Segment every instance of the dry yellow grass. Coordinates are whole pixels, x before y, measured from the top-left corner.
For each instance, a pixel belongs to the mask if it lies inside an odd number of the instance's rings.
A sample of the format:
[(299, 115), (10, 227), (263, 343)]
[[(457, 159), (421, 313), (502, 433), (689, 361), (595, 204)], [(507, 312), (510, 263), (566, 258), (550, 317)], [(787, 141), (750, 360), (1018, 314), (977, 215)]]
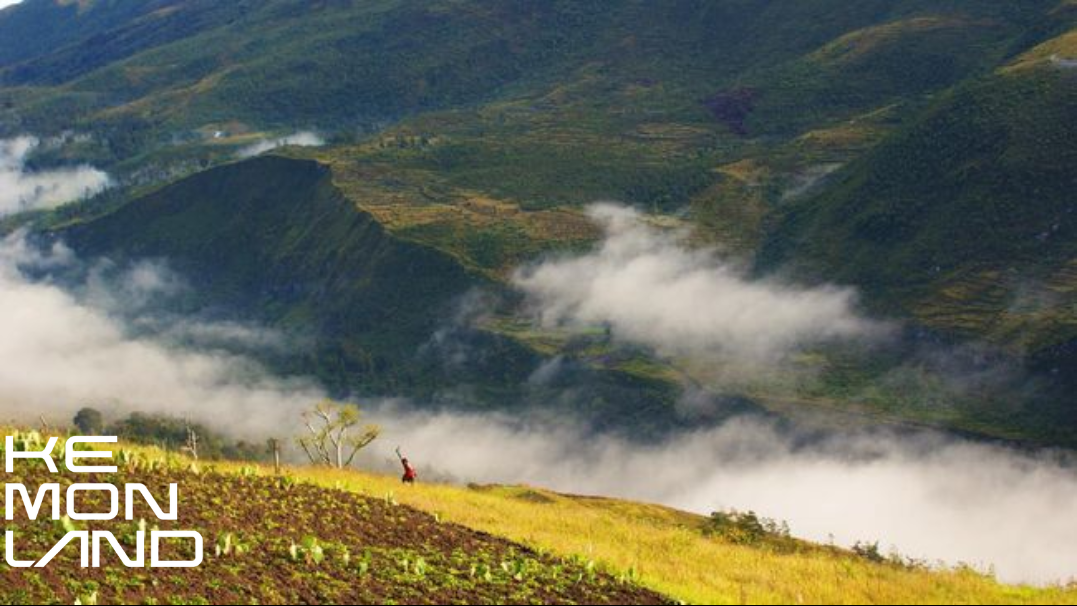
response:
[[(841, 604), (1018, 603), (1077, 604), (1077, 589), (1007, 586), (969, 570), (930, 571), (875, 564), (839, 550), (821, 547), (802, 553), (784, 555), (766, 549), (733, 545), (703, 536), (697, 527), (702, 518), (658, 506), (616, 500), (566, 496), (528, 487), (468, 488), (435, 484), (402, 486), (397, 478), (352, 471), (299, 467), (286, 472), (304, 481), (380, 497), (391, 494), (400, 502), (439, 515), (442, 519), (563, 555), (580, 555), (616, 571), (636, 570), (642, 584), (689, 603), (837, 603)], [(228, 464), (225, 469), (241, 466)]]
[(757, 185), (764, 178), (769, 175), (769, 169), (753, 159), (745, 159), (718, 167), (715, 170), (720, 173), (750, 185)]

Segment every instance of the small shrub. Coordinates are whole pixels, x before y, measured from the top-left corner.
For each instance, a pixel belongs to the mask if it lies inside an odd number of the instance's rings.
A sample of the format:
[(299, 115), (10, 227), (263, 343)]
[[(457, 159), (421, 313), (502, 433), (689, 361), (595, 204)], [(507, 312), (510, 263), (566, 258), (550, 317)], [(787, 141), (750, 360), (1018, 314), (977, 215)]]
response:
[(887, 561), (880, 551), (878, 542), (857, 541), (853, 546), (852, 550), (856, 555), (872, 562), (879, 563)]
[(720, 536), (733, 543), (745, 545), (755, 545), (768, 538), (783, 539), (790, 539), (790, 530), (786, 523), (758, 516), (754, 511), (740, 512), (730, 510), (712, 513), (704, 529), (705, 534)]

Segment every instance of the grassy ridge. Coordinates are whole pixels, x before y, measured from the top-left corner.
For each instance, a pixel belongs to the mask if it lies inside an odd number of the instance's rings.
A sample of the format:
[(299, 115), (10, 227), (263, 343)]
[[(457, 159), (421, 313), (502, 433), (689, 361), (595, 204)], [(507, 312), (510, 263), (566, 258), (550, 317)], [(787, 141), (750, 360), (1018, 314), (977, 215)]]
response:
[[(135, 504), (136, 519), (86, 523), (40, 516), (32, 522), (21, 509), (5, 527), (14, 531), (17, 558), (37, 560), (70, 530), (111, 530), (128, 554), (133, 556), (139, 530), (195, 530), (203, 536), (204, 560), (197, 568), (167, 569), (123, 568), (108, 547), (102, 548), (101, 567), (81, 568), (78, 548), (66, 547), (46, 568), (20, 569), (0, 564), (0, 600), (7, 604), (122, 603), (142, 604), (319, 603), (574, 603), (618, 604), (667, 603), (664, 597), (588, 565), (585, 560), (560, 558), (448, 523), (387, 498), (371, 498), (283, 478), (261, 477), (253, 467), (231, 476), (146, 450), (117, 452), (119, 471), (114, 474), (51, 474), (40, 461), (18, 466), (17, 477), (34, 494), (39, 483), (99, 482), (120, 486), (130, 481), (145, 484), (164, 507), (169, 483), (178, 483), (177, 521), (156, 521), (144, 503)], [(161, 559), (190, 561), (194, 555), (189, 542), (163, 541)], [(79, 496), (79, 510), (97, 512), (108, 509), (99, 492)], [(20, 448), (40, 449), (43, 445), (30, 434), (19, 434)]]
[(9, 119), (41, 134), (77, 127), (137, 138), (115, 152), (158, 145), (177, 132), (241, 121), (256, 129), (318, 126), (332, 130), (375, 129), (402, 116), (548, 93), (583, 94), (581, 106), (599, 110), (612, 122), (624, 115), (707, 118), (706, 101), (727, 90), (749, 88), (759, 92), (756, 115), (734, 120), (733, 131), (783, 135), (945, 87), (992, 64), (1017, 41), (1031, 45), (1052, 28), (1054, 0), (1027, 2), (1019, 9), (979, 0), (948, 2), (862, 0), (853, 6), (834, 0), (711, 3), (681, 0), (662, 6), (636, 1), (611, 6), (601, 2), (434, 2), (419, 6), (393, 0), (374, 2), (232, 2), (156, 0), (62, 4), (36, 0), (5, 14), (0, 26), (0, 80), (12, 96)]
[[(802, 274), (859, 285), (876, 311), (907, 317), (940, 333), (991, 342), (1024, 360), (1042, 377), (1065, 377), (1076, 362), (1072, 345), (1077, 337), (1077, 287), (1073, 269), (1077, 251), (1077, 227), (1073, 203), (1075, 153), (1071, 142), (1077, 135), (1077, 89), (1072, 71), (1057, 67), (1047, 51), (1033, 51), (989, 77), (958, 87), (940, 99), (927, 113), (835, 177), (833, 185), (815, 197), (785, 208), (761, 255), (766, 266), (791, 265)], [(1050, 419), (1044, 427), (1070, 442), (1074, 420), (1071, 383), (1054, 379), (1035, 388), (1043, 398), (1017, 414), (1006, 403), (970, 416), (981, 422), (1006, 411), (1021, 420)], [(1065, 48), (1066, 35), (1044, 49)]]
[[(1007, 586), (969, 570), (931, 571), (871, 562), (844, 550), (803, 543), (794, 552), (778, 551), (762, 546), (743, 546), (701, 534), (702, 517), (658, 506), (613, 499), (568, 496), (533, 487), (463, 487), (425, 483), (403, 488), (397, 478), (361, 472), (294, 466), (285, 472), (299, 480), (377, 498), (391, 497), (446, 521), (509, 539), (561, 557), (580, 557), (598, 562), (604, 569), (637, 578), (642, 585), (690, 603), (876, 603), (980, 603), (984, 604), (1025, 603), (1069, 604), (1077, 602), (1077, 589)], [(220, 470), (238, 474), (246, 465), (220, 463)], [(262, 467), (260, 473), (270, 475), (273, 470)]]

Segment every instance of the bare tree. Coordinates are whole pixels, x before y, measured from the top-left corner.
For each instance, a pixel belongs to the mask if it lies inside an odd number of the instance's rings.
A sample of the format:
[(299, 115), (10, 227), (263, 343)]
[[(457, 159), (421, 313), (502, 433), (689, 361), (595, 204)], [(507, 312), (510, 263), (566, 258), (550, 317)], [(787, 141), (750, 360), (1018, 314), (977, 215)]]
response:
[(311, 410), (302, 415), (305, 427), (310, 433), (296, 440), (312, 463), (339, 468), (350, 466), (357, 453), (377, 438), (381, 430), (375, 425), (360, 426), (361, 420), (361, 412), (357, 406), (335, 402), (327, 399), (319, 403)]
[(189, 422), (185, 422), (186, 438), (185, 444), (182, 448), (182, 450), (189, 452), (192, 458), (197, 461), (199, 457), (198, 454), (198, 435), (191, 426)]

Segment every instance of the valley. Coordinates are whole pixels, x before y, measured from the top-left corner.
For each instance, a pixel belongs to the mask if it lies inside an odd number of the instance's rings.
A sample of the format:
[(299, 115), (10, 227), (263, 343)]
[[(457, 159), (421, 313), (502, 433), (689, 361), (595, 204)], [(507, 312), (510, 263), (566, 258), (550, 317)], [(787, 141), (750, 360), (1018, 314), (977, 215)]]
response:
[[(11, 368), (0, 407), (15, 423), (68, 423), (75, 406), (98, 406), (115, 420), (132, 413), (161, 413), (258, 446), (268, 437), (285, 439), (311, 397), (354, 401), (395, 425), (392, 437), (423, 444), (456, 484), (541, 482), (563, 491), (595, 484), (603, 492), (708, 513), (695, 484), (809, 524), (813, 540), (827, 534), (815, 508), (786, 508), (808, 492), (769, 491), (752, 477), (798, 488), (792, 469), (815, 478), (821, 487), (883, 486), (882, 477), (905, 478), (925, 494), (907, 506), (977, 546), (960, 517), (948, 518), (938, 478), (962, 478), (971, 495), (992, 494), (980, 463), (1026, 488), (1009, 497), (1050, 520), (1059, 512), (1077, 447), (1077, 2), (1030, 0), (671, 0), (664, 2), (404, 0), (26, 0), (0, 12), (0, 283), (21, 351), (0, 348), (0, 368)], [(699, 474), (663, 473), (684, 484), (668, 489), (638, 488), (611, 453), (648, 453), (669, 467), (701, 465)], [(893, 515), (876, 525), (925, 549), (946, 550), (864, 495), (847, 498)], [(691, 581), (649, 585), (678, 597), (732, 599), (732, 585), (700, 593)], [(1069, 536), (1072, 526), (1027, 530), (1028, 542), (1050, 544), (1048, 535)], [(1024, 527), (1001, 506), (992, 513), (1003, 535)], [(592, 460), (617, 472), (594, 471), (590, 484), (577, 469)], [(518, 445), (530, 465), (501, 460)], [(857, 517), (845, 508), (839, 534)], [(156, 392), (141, 369), (162, 377)], [(790, 592), (752, 594), (762, 602)]]

